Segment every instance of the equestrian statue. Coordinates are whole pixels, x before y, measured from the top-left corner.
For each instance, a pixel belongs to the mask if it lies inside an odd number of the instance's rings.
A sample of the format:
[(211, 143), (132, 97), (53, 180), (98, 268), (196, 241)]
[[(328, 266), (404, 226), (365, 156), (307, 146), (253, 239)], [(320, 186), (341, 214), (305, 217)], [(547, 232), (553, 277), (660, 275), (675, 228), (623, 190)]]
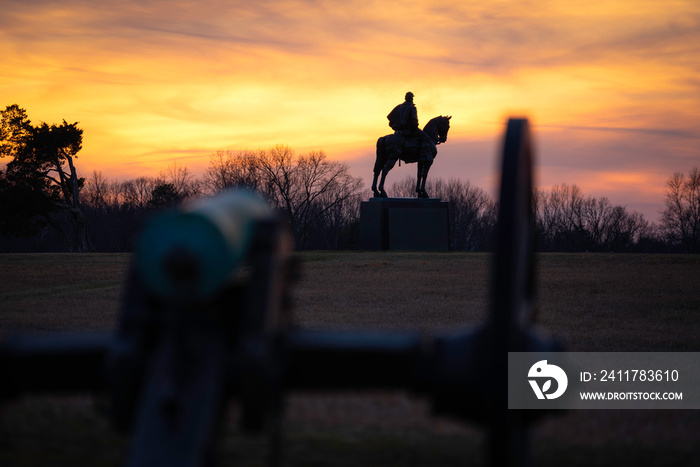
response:
[(376, 157), (372, 187), (374, 197), (381, 198), (389, 197), (383, 188), (387, 174), (399, 160), (408, 163), (418, 162), (417, 176), (416, 193), (419, 198), (429, 198), (425, 186), (428, 172), (437, 153), (437, 145), (446, 142), (451, 116), (441, 116), (431, 119), (421, 131), (418, 126), (417, 110), (413, 102), (414, 93), (408, 92), (405, 96), (405, 102), (395, 107), (387, 117), (389, 121), (389, 126), (396, 132), (379, 138), (377, 142)]

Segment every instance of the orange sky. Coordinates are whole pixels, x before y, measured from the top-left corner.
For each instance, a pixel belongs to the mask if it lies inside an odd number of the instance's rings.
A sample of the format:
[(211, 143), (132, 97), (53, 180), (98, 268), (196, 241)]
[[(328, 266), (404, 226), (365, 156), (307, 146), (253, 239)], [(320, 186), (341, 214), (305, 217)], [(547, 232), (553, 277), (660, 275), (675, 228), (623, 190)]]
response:
[[(652, 221), (663, 204), (663, 183), (675, 171), (685, 172), (700, 164), (700, 1), (592, 1), (582, 5), (559, 1), (406, 1), (402, 2), (282, 0), (230, 1), (25, 1), (3, 0), (0, 18), (0, 106), (19, 104), (35, 123), (79, 122), (85, 136), (77, 167), (86, 177), (94, 168), (113, 180), (155, 174), (175, 160), (196, 173), (208, 165), (208, 155), (219, 149), (258, 149), (284, 143), (299, 152), (322, 149), (332, 158), (347, 161), (368, 186), (376, 138), (390, 132), (385, 116), (408, 90), (414, 92), (422, 125), (437, 114), (453, 115), (449, 141), (441, 148), (431, 176), (460, 177), (492, 192), (496, 155), (504, 120), (510, 115), (527, 115), (534, 124), (540, 186), (559, 183), (578, 184), (586, 194), (609, 197), (612, 202), (640, 210)], [(388, 184), (416, 171), (410, 166), (393, 171)]]

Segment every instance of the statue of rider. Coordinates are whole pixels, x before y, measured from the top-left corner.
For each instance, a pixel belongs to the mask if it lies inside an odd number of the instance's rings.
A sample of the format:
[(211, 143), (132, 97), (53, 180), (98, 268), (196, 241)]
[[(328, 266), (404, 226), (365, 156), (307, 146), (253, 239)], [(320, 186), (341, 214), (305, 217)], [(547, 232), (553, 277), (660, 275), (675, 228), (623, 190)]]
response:
[(437, 152), (435, 144), (418, 126), (417, 108), (413, 102), (414, 94), (408, 91), (405, 95), (405, 102), (395, 107), (388, 115), (389, 125), (395, 132), (399, 139), (400, 150), (403, 154), (403, 160), (409, 162), (416, 162), (422, 155), (427, 161), (432, 162), (433, 158)]
[(405, 102), (396, 106), (388, 115), (389, 125), (395, 132), (395, 134), (405, 137), (409, 137), (416, 136), (418, 129), (418, 123), (417, 110), (413, 100), (414, 96), (412, 92), (407, 92), (405, 96)]

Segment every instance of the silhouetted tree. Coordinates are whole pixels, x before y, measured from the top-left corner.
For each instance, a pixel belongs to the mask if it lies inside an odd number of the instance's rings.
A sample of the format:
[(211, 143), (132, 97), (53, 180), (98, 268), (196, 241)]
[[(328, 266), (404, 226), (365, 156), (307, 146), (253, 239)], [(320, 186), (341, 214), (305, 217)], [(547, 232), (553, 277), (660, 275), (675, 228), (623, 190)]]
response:
[(239, 152), (218, 150), (210, 156), (210, 163), (204, 175), (204, 185), (212, 192), (217, 192), (230, 187), (245, 187), (254, 190), (258, 190), (258, 186), (262, 180), (260, 172), (260, 168), (256, 162), (257, 156), (255, 152), (251, 151), (243, 151)]
[(667, 180), (665, 195), (665, 209), (662, 213), (662, 225), (669, 242), (680, 245), (685, 251), (693, 253), (700, 252), (700, 169), (696, 167), (691, 169), (687, 178), (681, 173), (675, 173)]
[(138, 177), (138, 178), (121, 182), (119, 197), (123, 203), (135, 208), (143, 209), (149, 206), (153, 191), (158, 183), (155, 178), (147, 177)]
[[(142, 222), (150, 214), (151, 208), (148, 204), (152, 192), (152, 188), (146, 191), (141, 202), (135, 203), (125, 197), (125, 187), (133, 187), (140, 185), (132, 180), (124, 182), (110, 181), (100, 172), (94, 171), (92, 176), (88, 178), (83, 194), (83, 207), (93, 248), (99, 251), (129, 251), (133, 245)], [(146, 182), (144, 186), (150, 185)]]
[(575, 185), (567, 185), (563, 184), (554, 186), (549, 192), (539, 191), (535, 197), (535, 205), (538, 213), (537, 221), (539, 237), (545, 248), (561, 251), (571, 251), (585, 249), (582, 245), (586, 236), (583, 217), (584, 198), (579, 187)]
[[(64, 232), (71, 249), (75, 251), (85, 251), (90, 248), (86, 226), (80, 203), (80, 190), (85, 180), (78, 177), (73, 160), (82, 147), (82, 129), (77, 128), (77, 123), (69, 124), (64, 120), (61, 125), (49, 125), (45, 123), (33, 127), (25, 111), (15, 104), (2, 111), (2, 122), (0, 128), (0, 156), (13, 158), (7, 165), (5, 181), (8, 190), (19, 190), (31, 195), (22, 202), (32, 202), (32, 208), (26, 212), (34, 214), (33, 218), (42, 217), (46, 223), (60, 229), (60, 225), (54, 215), (58, 211), (68, 211), (72, 220), (72, 234)], [(23, 219), (14, 219), (23, 224), (27, 220), (25, 215)], [(40, 223), (30, 220), (28, 222), (36, 227)]]
[(155, 187), (151, 193), (151, 197), (149, 201), (149, 205), (155, 208), (162, 208), (172, 206), (182, 201), (182, 197), (172, 183), (162, 183), (155, 186)]
[(42, 191), (27, 184), (19, 184), (10, 182), (4, 173), (0, 173), (0, 235), (11, 237), (30, 237), (36, 235), (51, 223), (51, 215), (57, 212), (58, 208)]
[(270, 201), (272, 205), (286, 212), (292, 225), (298, 248), (308, 248), (312, 246), (312, 238), (317, 238), (320, 231), (332, 224), (337, 228), (342, 228), (337, 216), (353, 203), (353, 199), (359, 192), (362, 186), (362, 179), (351, 176), (347, 165), (336, 161), (330, 161), (323, 152), (313, 152), (303, 155), (296, 155), (290, 147), (278, 145), (268, 150), (248, 151), (237, 153), (219, 151), (211, 157), (206, 179), (210, 189), (220, 189), (232, 186), (242, 186), (255, 190)]
[(444, 200), (449, 201), (450, 205), (450, 217), (452, 226), (451, 237), (452, 247), (457, 250), (474, 251), (484, 251), (493, 249), (493, 235), (497, 217), (496, 204), (485, 191), (478, 187), (474, 186), (468, 181), (452, 179), (446, 182), (438, 179), (429, 193), (434, 193)]
[(612, 205), (606, 197), (598, 198), (585, 196), (577, 185), (555, 185), (550, 191), (540, 190), (535, 194), (534, 201), (539, 244), (539, 248), (546, 251), (629, 251), (635, 248), (641, 237), (651, 236), (651, 228), (643, 215), (637, 212), (629, 212), (625, 207)]
[(202, 193), (201, 184), (190, 172), (187, 167), (180, 165), (175, 161), (166, 168), (166, 170), (160, 172), (158, 179), (158, 185), (171, 185), (176, 195), (178, 201), (198, 196)]
[(101, 171), (93, 170), (91, 177), (88, 179), (86, 189), (84, 193), (83, 199), (86, 200), (87, 204), (93, 207), (103, 208), (108, 205), (109, 189), (108, 182)]

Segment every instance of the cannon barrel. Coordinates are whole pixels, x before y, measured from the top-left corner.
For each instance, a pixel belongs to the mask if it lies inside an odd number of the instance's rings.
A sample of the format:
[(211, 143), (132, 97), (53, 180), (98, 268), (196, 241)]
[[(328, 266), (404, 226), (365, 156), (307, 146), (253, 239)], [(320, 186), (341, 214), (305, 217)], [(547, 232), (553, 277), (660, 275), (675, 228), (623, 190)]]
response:
[(8, 397), (31, 393), (65, 393), (103, 391), (108, 389), (104, 366), (113, 338), (113, 332), (82, 333), (61, 333), (20, 335), (8, 336), (0, 341), (0, 367), (3, 373), (3, 382), (0, 386), (0, 396)]
[(241, 190), (231, 190), (215, 197), (196, 201), (179, 209), (164, 214), (151, 221), (139, 239), (135, 253), (135, 268), (147, 290), (160, 299), (170, 301), (186, 300), (191, 301), (208, 301), (225, 285), (247, 254), (258, 222), (273, 218), (273, 212), (265, 201), (249, 192)]

